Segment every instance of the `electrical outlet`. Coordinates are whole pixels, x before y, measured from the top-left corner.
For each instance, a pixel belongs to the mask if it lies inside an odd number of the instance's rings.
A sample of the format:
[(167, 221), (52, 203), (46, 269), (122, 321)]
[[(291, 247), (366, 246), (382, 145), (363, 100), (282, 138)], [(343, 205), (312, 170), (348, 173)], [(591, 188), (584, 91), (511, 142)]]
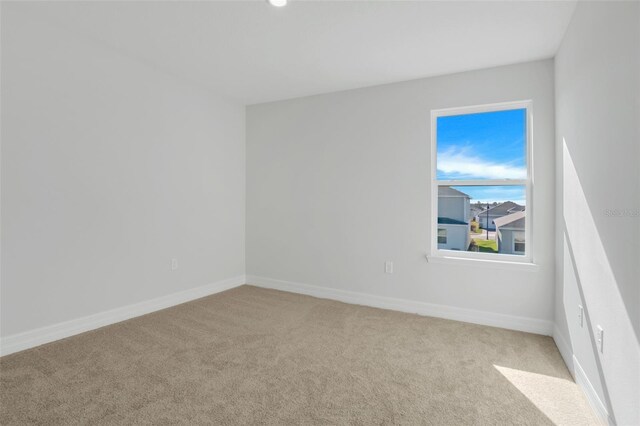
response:
[(171, 270), (173, 271), (178, 269), (178, 260), (176, 258), (172, 258), (171, 261)]
[(393, 272), (393, 262), (391, 261), (386, 261), (385, 264), (385, 273), (390, 274), (394, 273)]
[(584, 310), (582, 305), (578, 305), (578, 317), (579, 325), (582, 329), (584, 322)]
[(604, 332), (601, 326), (597, 325), (596, 329), (597, 339), (597, 346), (600, 353), (603, 353), (604, 336)]

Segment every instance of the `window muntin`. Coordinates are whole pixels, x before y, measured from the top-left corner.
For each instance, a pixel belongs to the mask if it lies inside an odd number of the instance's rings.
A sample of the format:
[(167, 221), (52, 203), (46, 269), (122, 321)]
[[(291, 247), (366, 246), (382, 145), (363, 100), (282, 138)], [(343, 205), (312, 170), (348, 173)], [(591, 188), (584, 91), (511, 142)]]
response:
[[(432, 111), (433, 218), (433, 236), (443, 222), (448, 223), (448, 215), (460, 220), (458, 213), (452, 213), (451, 207), (442, 207), (453, 205), (451, 189), (468, 196), (468, 206), (459, 207), (465, 214), (464, 223), (469, 225), (469, 237), (466, 241), (460, 236), (456, 242), (449, 238), (447, 248), (439, 248), (441, 234), (432, 239), (432, 255), (445, 256), (452, 250), (456, 250), (454, 256), (521, 261), (531, 261), (531, 244), (524, 243), (530, 239), (531, 189), (530, 123), (531, 109), (530, 102), (515, 102), (502, 104)], [(514, 237), (516, 233), (520, 236), (517, 246)]]

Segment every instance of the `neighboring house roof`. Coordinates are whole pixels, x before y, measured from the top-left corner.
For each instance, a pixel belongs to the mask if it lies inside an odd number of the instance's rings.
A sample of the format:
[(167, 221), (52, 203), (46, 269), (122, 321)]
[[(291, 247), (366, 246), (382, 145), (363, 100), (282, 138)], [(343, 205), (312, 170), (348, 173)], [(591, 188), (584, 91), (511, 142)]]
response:
[(494, 220), (493, 222), (497, 228), (504, 227), (509, 228), (520, 229), (524, 230), (525, 226), (525, 211), (518, 211), (520, 212), (513, 213), (499, 218)]
[(463, 197), (470, 198), (470, 196), (462, 192), (447, 186), (441, 186), (439, 187), (438, 188), (438, 196), (441, 197)]
[[(508, 214), (525, 210), (525, 206), (522, 206), (514, 202), (510, 201), (505, 202), (500, 204), (492, 207), (488, 209), (489, 215), (498, 216), (503, 216)], [(487, 208), (480, 213), (487, 215)]]
[(438, 224), (443, 224), (462, 225), (467, 225), (467, 223), (466, 222), (450, 218), (444, 217), (438, 217)]

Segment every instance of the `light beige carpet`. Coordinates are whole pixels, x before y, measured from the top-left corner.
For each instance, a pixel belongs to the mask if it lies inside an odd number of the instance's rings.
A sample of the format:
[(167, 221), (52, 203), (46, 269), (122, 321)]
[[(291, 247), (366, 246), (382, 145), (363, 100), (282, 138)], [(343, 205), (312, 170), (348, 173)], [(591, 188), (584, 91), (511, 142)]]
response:
[(12, 355), (0, 358), (0, 424), (269, 424), (280, 425), (327, 424), (489, 425), (500, 424), (592, 424), (596, 421), (564, 365), (551, 338), (536, 335), (347, 304), (244, 285), (236, 289)]

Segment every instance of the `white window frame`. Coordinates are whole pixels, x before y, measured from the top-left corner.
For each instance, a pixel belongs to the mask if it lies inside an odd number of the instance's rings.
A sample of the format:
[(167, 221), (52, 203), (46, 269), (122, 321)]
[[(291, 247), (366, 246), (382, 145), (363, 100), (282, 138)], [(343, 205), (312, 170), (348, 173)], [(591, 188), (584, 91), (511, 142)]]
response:
[[(427, 258), (430, 262), (466, 262), (476, 264), (480, 263), (510, 265), (516, 266), (533, 265), (533, 201), (533, 106), (531, 100), (519, 101), (431, 110), (431, 218), (429, 239), (430, 243)], [(504, 111), (515, 109), (526, 109), (526, 165), (527, 175), (525, 179), (437, 180), (437, 119), (440, 117), (488, 112)], [(438, 186), (524, 186), (526, 191), (525, 238), (525, 254), (521, 255), (497, 253), (486, 253), (448, 250), (438, 248), (437, 237), (438, 197)]]

